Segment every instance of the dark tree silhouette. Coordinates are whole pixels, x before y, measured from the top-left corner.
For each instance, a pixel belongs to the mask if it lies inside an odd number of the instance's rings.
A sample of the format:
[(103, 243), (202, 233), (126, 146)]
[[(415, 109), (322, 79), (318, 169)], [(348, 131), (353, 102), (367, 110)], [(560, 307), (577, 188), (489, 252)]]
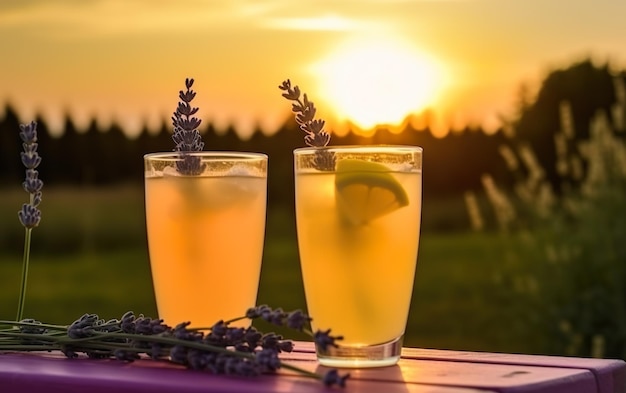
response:
[(23, 167), (20, 160), (21, 142), (19, 135), (19, 126), (20, 122), (16, 112), (11, 105), (6, 105), (4, 119), (0, 124), (0, 185), (15, 184), (23, 178)]
[(560, 192), (562, 180), (557, 172), (556, 163), (555, 133), (560, 132), (560, 123), (559, 110), (561, 102), (566, 101), (570, 103), (572, 109), (574, 129), (576, 133), (574, 144), (578, 141), (589, 139), (588, 130), (592, 116), (599, 110), (603, 110), (610, 114), (610, 108), (615, 101), (613, 77), (607, 65), (596, 67), (590, 59), (573, 65), (566, 69), (554, 71), (544, 80), (534, 103), (523, 109), (518, 120), (514, 122), (517, 140), (529, 142), (555, 191)]

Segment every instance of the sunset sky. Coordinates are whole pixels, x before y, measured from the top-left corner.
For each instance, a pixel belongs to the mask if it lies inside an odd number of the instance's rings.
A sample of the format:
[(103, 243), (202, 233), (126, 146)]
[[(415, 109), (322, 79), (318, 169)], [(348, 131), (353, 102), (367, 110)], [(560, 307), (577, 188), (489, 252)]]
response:
[(145, 124), (154, 129), (170, 117), (186, 77), (194, 77), (200, 117), (220, 128), (232, 124), (245, 138), (257, 125), (270, 134), (289, 117), (290, 104), (280, 96), (277, 86), (288, 77), (317, 104), (319, 116), (329, 121), (331, 130), (342, 133), (341, 122), (348, 119), (366, 129), (378, 123), (398, 124), (410, 113), (420, 114), (429, 107), (438, 133), (443, 134), (447, 128), (479, 123), (490, 131), (497, 127), (499, 115), (510, 116), (522, 83), (532, 88), (550, 71), (590, 57), (600, 64), (607, 62), (617, 69), (626, 69), (626, 1), (616, 0), (286, 0), (176, 0), (1, 0), (0, 5), (0, 109), (10, 102), (25, 123), (40, 113), (55, 132), (60, 132), (66, 112), (83, 128), (94, 116), (103, 127), (116, 120), (133, 136)]

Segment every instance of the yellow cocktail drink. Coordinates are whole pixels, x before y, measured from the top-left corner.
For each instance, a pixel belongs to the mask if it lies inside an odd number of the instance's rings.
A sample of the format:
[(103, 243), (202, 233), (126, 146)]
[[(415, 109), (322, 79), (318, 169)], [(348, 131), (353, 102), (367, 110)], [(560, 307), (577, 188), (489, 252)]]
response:
[(334, 156), (335, 164), (333, 168), (316, 168), (311, 157), (314, 147), (295, 150), (297, 236), (308, 311), (313, 318), (313, 329), (332, 329), (333, 333), (345, 336), (338, 349), (331, 349), (330, 353), (317, 352), (320, 363), (332, 366), (376, 366), (396, 363), (398, 357), (401, 340), (405, 330), (413, 287), (418, 249), (421, 211), (421, 149), (416, 147), (340, 147), (327, 148)]
[(146, 217), (150, 260), (159, 317), (172, 325), (189, 320), (194, 327), (207, 327), (222, 319), (226, 320), (244, 315), (247, 308), (255, 306), (259, 281), (265, 230), (267, 178), (266, 174), (267, 156), (247, 153), (229, 155), (224, 153), (200, 153), (206, 168), (202, 174), (195, 176), (177, 174), (172, 158), (177, 153), (168, 153), (170, 161), (166, 162), (160, 157), (147, 157), (145, 183)]

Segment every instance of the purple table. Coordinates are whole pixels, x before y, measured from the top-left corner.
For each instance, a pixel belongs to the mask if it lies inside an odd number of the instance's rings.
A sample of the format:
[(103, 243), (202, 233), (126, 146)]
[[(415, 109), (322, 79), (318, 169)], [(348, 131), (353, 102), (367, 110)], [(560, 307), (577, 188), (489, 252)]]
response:
[[(626, 393), (626, 361), (615, 360), (504, 354), (404, 348), (402, 358), (397, 366), (373, 369), (352, 370), (345, 392), (435, 393), (505, 392), (526, 393)], [(310, 392), (341, 391), (340, 388), (327, 389), (319, 382), (285, 371), (278, 374), (245, 379), (211, 375), (207, 373), (188, 370), (167, 363), (142, 360), (130, 364), (112, 360), (66, 359), (63, 355), (47, 353), (0, 353), (0, 392), (93, 393), (162, 393), (166, 392), (189, 393), (242, 392)], [(324, 371), (315, 360), (312, 343), (296, 342), (296, 351), (284, 357), (286, 361), (312, 371)]]

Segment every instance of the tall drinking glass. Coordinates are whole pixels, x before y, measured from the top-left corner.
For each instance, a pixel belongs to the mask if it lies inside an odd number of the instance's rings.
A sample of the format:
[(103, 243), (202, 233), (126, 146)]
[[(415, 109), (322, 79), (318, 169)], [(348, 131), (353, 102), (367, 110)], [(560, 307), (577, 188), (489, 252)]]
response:
[(412, 295), (418, 251), (421, 215), (422, 181), (422, 148), (413, 146), (339, 146), (323, 148), (302, 148), (294, 150), (295, 168), (295, 197), (298, 245), (308, 312), (313, 318), (313, 329), (326, 330), (332, 328), (332, 333), (344, 336), (337, 347), (317, 348), (317, 357), (321, 364), (333, 367), (372, 367), (394, 365), (399, 359)]
[[(265, 154), (238, 152), (202, 152), (183, 153), (173, 152), (148, 154), (144, 156), (145, 172), (145, 204), (150, 263), (159, 317), (172, 325), (189, 320), (194, 327), (209, 327), (221, 319), (227, 320), (243, 315), (248, 308), (256, 304), (265, 232), (268, 158)], [(196, 170), (188, 171), (190, 160), (195, 162)]]

